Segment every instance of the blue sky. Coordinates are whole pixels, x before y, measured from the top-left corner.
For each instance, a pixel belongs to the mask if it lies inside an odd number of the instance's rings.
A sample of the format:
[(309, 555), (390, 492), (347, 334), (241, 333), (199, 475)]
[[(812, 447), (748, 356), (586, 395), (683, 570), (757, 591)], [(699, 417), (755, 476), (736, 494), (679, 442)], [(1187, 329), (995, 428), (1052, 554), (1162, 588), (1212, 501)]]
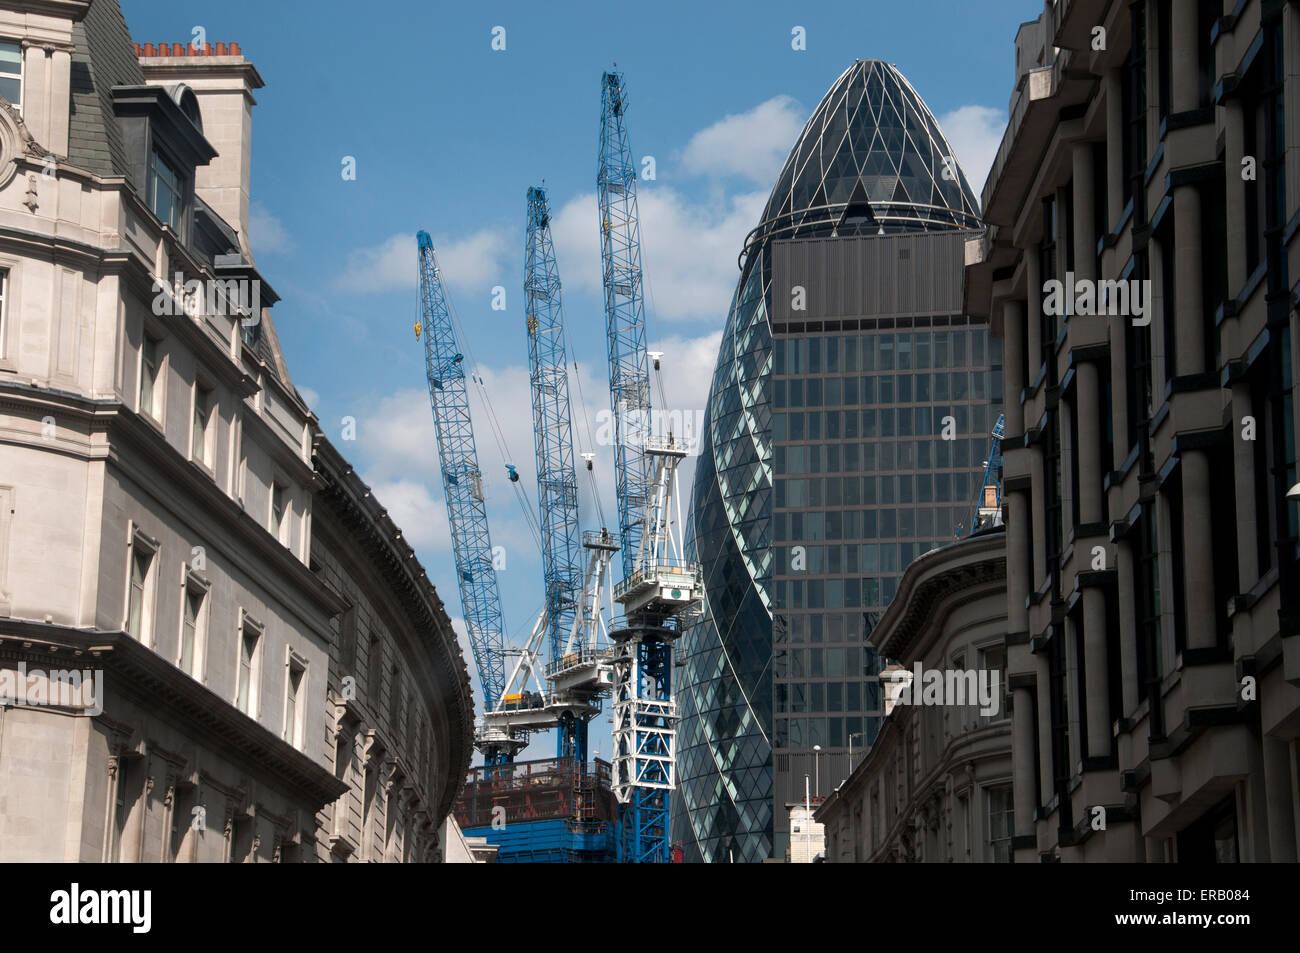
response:
[[(1013, 41), (1017, 25), (1042, 11), (1036, 0), (925, 2), (717, 3), (469, 3), (228, 0), (210, 4), (120, 0), (136, 42), (187, 42), (201, 25), (209, 42), (238, 42), (265, 80), (253, 117), (251, 242), (260, 270), (283, 299), (272, 311), (292, 379), (320, 417), (321, 424), (405, 530), (454, 618), (460, 615), (420, 346), (411, 332), (417, 309), (414, 232), (429, 230), (504, 438), (504, 454), (491, 437), (481, 404), (475, 420), (495, 542), (507, 548), (507, 570), (499, 575), (509, 636), (523, 640), (542, 601), (540, 558), (505, 474), (504, 462), (516, 464), (532, 500), (536, 499), (521, 293), (526, 188), (546, 180), (569, 327), (588, 420), (608, 406), (595, 194), (601, 72), (616, 62), (629, 83), (629, 136), (636, 157), (654, 156), (658, 177), (639, 183), (651, 346), (665, 352), (664, 382), (670, 408), (702, 411), (745, 232), (752, 228), (789, 148), (831, 82), (858, 57), (895, 63), (937, 116), (977, 194), (1000, 138), (1013, 77)], [(612, 458), (606, 448), (595, 462), (607, 497)], [(525, 757), (551, 757), (554, 741), (538, 738)], [(607, 728), (594, 724), (592, 746), (609, 754)], [(506, 311), (490, 310), (492, 287), (506, 288)], [(356, 441), (339, 439), (344, 417), (356, 418)], [(793, 27), (806, 28), (806, 51), (791, 49)], [(356, 157), (355, 182), (341, 176), (344, 156)], [(495, 26), (505, 27), (505, 51), (490, 48)], [(584, 528), (597, 528), (589, 505), (584, 504)], [(574, 406), (575, 431), (582, 431), (583, 410)]]

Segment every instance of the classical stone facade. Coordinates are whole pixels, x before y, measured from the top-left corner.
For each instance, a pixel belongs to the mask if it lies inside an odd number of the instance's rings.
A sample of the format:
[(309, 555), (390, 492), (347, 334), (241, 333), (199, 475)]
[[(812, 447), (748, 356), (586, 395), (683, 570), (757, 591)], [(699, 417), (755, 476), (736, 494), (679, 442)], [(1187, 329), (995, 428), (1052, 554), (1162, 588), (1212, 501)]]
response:
[(1016, 38), (1016, 83), (1006, 132), (982, 197), (989, 233), (968, 249), (966, 310), (989, 316), (1004, 345), (1007, 402), (1004, 475), (1008, 554), (1007, 669), (1014, 702), (1016, 860), (1296, 861), (1300, 806), (1300, 576), (1297, 572), (1296, 419), (1300, 194), (1300, 8), (1266, 0), (1053, 0)]
[[(986, 862), (1010, 860), (1013, 829), (1011, 727), (1003, 693), (1006, 573), (1004, 533), (996, 528), (925, 553), (906, 568), (896, 596), (870, 637), (881, 657), (899, 665), (886, 670), (909, 703), (894, 701), (869, 752), (815, 813), (824, 826), (827, 863), (892, 862)], [(929, 697), (911, 677), (919, 664), (923, 673), (973, 672), (986, 680), (994, 703), (984, 709), (972, 695)]]
[[(247, 238), (249, 115), (260, 76), (235, 45), (138, 57), (115, 0), (0, 2), (0, 333), (0, 793), (0, 860), (284, 861), (318, 858), (433, 859), (439, 827), (470, 758), (472, 710), (465, 667), (441, 604), (397, 528), (328, 444), (289, 378), (270, 314), (277, 296), (257, 270)], [(374, 674), (347, 661), (352, 619), (366, 628)], [(85, 672), (90, 684), (70, 691), (70, 672)]]
[(334, 447), (318, 435), (314, 460), (323, 485), (317, 494), (313, 525), (312, 569), (347, 606), (334, 621), (329, 672), (328, 762), (336, 778), (348, 785), (348, 791), (319, 815), (318, 852), (322, 860), (427, 862), (441, 859), (441, 824), (450, 814), (472, 756), (473, 706), (465, 666), (444, 607), (396, 525)]

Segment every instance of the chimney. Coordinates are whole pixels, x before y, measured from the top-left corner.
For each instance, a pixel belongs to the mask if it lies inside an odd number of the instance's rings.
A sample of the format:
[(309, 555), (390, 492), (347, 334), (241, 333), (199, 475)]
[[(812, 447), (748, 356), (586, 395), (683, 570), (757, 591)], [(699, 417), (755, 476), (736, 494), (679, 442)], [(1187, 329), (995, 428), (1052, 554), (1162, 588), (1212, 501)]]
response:
[(252, 92), (265, 84), (253, 64), (243, 56), (238, 43), (221, 43), (197, 46), (181, 43), (135, 44), (137, 53), (147, 84), (170, 87), (183, 83), (192, 89), (198, 101), (205, 136), (219, 154), (210, 164), (196, 170), (196, 194), (238, 233), (241, 251), (250, 262), (254, 259), (247, 239), (250, 208), (251, 111), (256, 102)]

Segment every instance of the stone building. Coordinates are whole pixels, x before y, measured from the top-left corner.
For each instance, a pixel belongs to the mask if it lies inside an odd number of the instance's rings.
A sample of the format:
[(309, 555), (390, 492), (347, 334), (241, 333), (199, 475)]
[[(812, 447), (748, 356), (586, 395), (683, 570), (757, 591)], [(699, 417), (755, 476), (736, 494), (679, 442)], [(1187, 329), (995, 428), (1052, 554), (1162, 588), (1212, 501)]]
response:
[(968, 248), (966, 309), (987, 316), (1003, 341), (1007, 400), (1004, 475), (1008, 573), (1007, 671), (1013, 698), (1015, 855), (1017, 860), (1296, 861), (1300, 716), (1300, 581), (1297, 569), (1296, 443), (1295, 382), (1300, 222), (1300, 11), (1292, 4), (1262, 0), (1054, 0), (1018, 33), (1010, 121), (983, 193), (988, 235)]
[[(906, 687), (911, 692), (889, 692), (895, 699), (870, 750), (815, 814), (824, 827), (827, 863), (896, 862), (1009, 862), (1013, 829), (1011, 722), (1003, 696), (1006, 572), (1004, 533), (995, 528), (923, 554), (906, 568), (896, 596), (870, 637), (881, 657), (901, 666), (892, 688)], [(919, 664), (925, 683), (931, 673), (964, 673), (962, 696), (924, 695), (914, 675)], [(977, 682), (988, 688), (982, 706), (971, 687)]]
[[(136, 50), (115, 0), (0, 1), (0, 664), (0, 860), (218, 861), (433, 858), (442, 821), (470, 759), (472, 711), (466, 670), (440, 602), (395, 526), (328, 444), (289, 378), (271, 314), (277, 296), (256, 268), (247, 237), (250, 116), (261, 77), (235, 46)], [(348, 640), (368, 638), (362, 662)]]

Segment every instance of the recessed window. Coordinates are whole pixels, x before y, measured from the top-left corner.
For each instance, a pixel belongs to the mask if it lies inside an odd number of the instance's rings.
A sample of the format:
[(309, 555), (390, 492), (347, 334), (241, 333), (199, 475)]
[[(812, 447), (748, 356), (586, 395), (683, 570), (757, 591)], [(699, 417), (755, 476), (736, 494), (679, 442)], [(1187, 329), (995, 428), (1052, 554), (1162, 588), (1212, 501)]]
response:
[(206, 622), (205, 616), (206, 590), (198, 586), (187, 583), (184, 590), (182, 627), (178, 664), (183, 671), (197, 679), (200, 674), (198, 660), (202, 655), (204, 642)]
[(150, 157), (149, 196), (150, 208), (164, 225), (179, 233), (183, 195), (182, 188), (183, 180), (173, 166), (155, 150)]
[(305, 666), (291, 657), (288, 668), (283, 735), (284, 740), (298, 748), (301, 743), (301, 723), (303, 695), (306, 671)]
[(212, 467), (210, 430), (212, 413), (213, 391), (196, 383), (194, 391), (192, 430), (192, 459), (209, 467)]
[(21, 113), (22, 101), (22, 48), (17, 41), (0, 41), (0, 95)]
[(282, 544), (288, 545), (288, 504), (286, 487), (279, 483), (273, 483), (271, 490), (271, 499), (270, 530)]
[(1013, 804), (1013, 790), (1011, 784), (988, 786), (985, 790), (987, 801), (987, 822), (986, 835), (990, 861), (1006, 863), (1012, 860), (1012, 839), (1014, 835)]
[(129, 561), (126, 630), (129, 635), (138, 641), (148, 643), (152, 632), (154, 577), (154, 565), (157, 546), (137, 532), (133, 537), (128, 556)]
[(9, 273), (8, 269), (0, 268), (0, 359), (3, 359), (5, 352), (5, 344), (8, 291), (8, 283)]
[(259, 680), (262, 629), (246, 617), (240, 633), (239, 646), (239, 663), (236, 699), (236, 708), (253, 718), (257, 718), (257, 691)]
[(155, 418), (159, 416), (157, 399), (158, 393), (159, 360), (158, 353), (158, 342), (146, 335), (143, 340), (141, 350), (139, 410)]

